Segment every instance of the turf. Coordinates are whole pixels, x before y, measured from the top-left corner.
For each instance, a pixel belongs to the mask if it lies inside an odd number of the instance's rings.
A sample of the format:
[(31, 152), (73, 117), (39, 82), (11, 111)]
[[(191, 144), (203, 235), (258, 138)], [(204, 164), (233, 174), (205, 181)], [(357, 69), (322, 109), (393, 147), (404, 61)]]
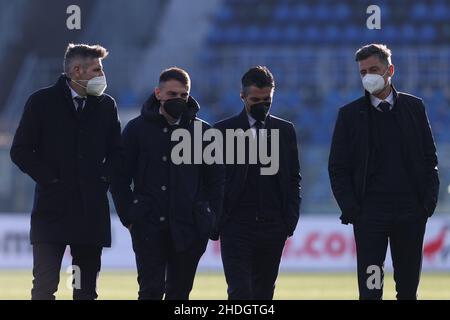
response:
[[(356, 278), (355, 274), (345, 273), (284, 273), (279, 276), (275, 293), (275, 299), (296, 300), (310, 299), (314, 300), (337, 299), (357, 299), (358, 295)], [(102, 271), (99, 278), (98, 285), (99, 299), (136, 299), (138, 287), (135, 273), (128, 271), (123, 272), (117, 271)], [(0, 300), (29, 299), (32, 276), (30, 271), (0, 271)], [(226, 299), (226, 284), (223, 273), (198, 273), (190, 299), (204, 299), (209, 300)], [(422, 275), (419, 291), (419, 299), (450, 300), (450, 273), (426, 273)], [(65, 286), (69, 275), (62, 272), (60, 286), (56, 295), (57, 299), (71, 299), (71, 291)], [(384, 299), (395, 299), (394, 283), (391, 274), (386, 274)]]

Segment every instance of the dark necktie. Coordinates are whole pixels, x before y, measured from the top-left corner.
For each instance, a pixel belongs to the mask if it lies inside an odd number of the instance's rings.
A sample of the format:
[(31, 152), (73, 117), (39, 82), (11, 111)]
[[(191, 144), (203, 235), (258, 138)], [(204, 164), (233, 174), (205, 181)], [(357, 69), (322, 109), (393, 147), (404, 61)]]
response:
[(82, 112), (84, 103), (86, 100), (86, 98), (83, 98), (78, 96), (73, 99), (77, 102), (75, 103), (77, 103), (76, 110), (77, 115), (80, 116)]
[(256, 130), (256, 134), (257, 148), (256, 147), (257, 153), (257, 182), (258, 202), (258, 209), (261, 210), (262, 205), (263, 201), (262, 182), (260, 173), (261, 163), (259, 158), (259, 154), (260, 146), (259, 147), (260, 130), (264, 128), (264, 124), (260, 121), (259, 120), (255, 122), (254, 126)]
[(262, 122), (260, 121), (256, 121), (254, 125), (256, 129), (257, 135), (259, 134), (260, 128), (261, 130), (264, 126)]
[(390, 110), (390, 104), (388, 102), (384, 101), (382, 102), (377, 106), (384, 112), (389, 112)]
[(257, 142), (257, 146), (256, 150), (257, 152), (258, 163), (259, 165), (259, 147), (260, 131), (264, 126), (262, 122), (260, 121), (256, 121), (254, 124), (255, 130), (256, 128), (256, 133), (255, 137)]

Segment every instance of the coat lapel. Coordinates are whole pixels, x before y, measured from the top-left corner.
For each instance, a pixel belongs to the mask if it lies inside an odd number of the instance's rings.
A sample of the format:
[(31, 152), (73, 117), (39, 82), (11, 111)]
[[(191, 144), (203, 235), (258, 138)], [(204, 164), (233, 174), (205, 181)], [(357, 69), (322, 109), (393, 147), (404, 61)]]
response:
[(360, 149), (361, 155), (360, 153), (361, 160), (362, 158), (364, 162), (363, 171), (364, 169), (363, 175), (364, 177), (361, 188), (357, 188), (357, 190), (361, 190), (362, 194), (357, 196), (361, 196), (365, 193), (366, 183), (366, 178), (368, 173), (370, 140), (369, 137), (369, 128), (370, 124), (369, 119), (369, 109), (371, 106), (370, 95), (366, 90), (365, 94), (365, 98), (364, 103), (361, 107), (358, 115), (359, 119), (358, 123), (359, 127), (357, 131), (359, 133)]
[[(398, 95), (397, 91), (394, 88), (395, 106), (393, 110), (396, 121), (399, 127), (402, 142), (402, 154), (404, 163), (407, 169), (412, 174), (411, 178), (415, 180), (415, 187), (420, 185), (419, 179), (413, 173), (418, 171), (413, 168), (416, 164), (409, 159), (415, 159), (417, 153), (422, 154), (422, 145), (419, 133), (420, 130), (415, 118), (410, 107), (402, 97), (402, 95)], [(416, 192), (420, 195), (420, 191), (416, 188)]]
[(250, 129), (250, 127), (246, 110), (243, 107), (243, 109), (237, 118), (237, 128), (240, 128), (244, 130), (245, 131), (249, 129)]
[(68, 83), (69, 79), (65, 74), (61, 75), (57, 82), (57, 86), (58, 86), (63, 96), (64, 104), (70, 113), (74, 118), (76, 117), (75, 110), (75, 106), (73, 102), (72, 96)]
[(97, 108), (99, 104), (100, 97), (92, 96), (88, 95), (87, 98), (85, 108), (83, 111), (82, 116), (82, 118), (86, 119), (90, 119), (92, 115), (95, 111)]

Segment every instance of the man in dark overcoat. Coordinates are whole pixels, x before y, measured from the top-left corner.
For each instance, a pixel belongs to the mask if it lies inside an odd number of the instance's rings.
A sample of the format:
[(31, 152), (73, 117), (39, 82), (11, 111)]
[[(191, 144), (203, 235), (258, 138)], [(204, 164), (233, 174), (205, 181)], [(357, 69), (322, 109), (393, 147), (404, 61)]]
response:
[(97, 299), (96, 280), (100, 270), (102, 247), (111, 247), (110, 213), (107, 194), (114, 161), (119, 158), (120, 136), (121, 131), (116, 104), (113, 98), (105, 94), (106, 84), (102, 61), (108, 54), (105, 48), (98, 45), (94, 46), (69, 44), (64, 61), (65, 72), (53, 86), (39, 90), (31, 95), (26, 103), (20, 123), (15, 134), (10, 153), (13, 162), (36, 182), (34, 201), (31, 217), (31, 228), (30, 237), (33, 248), (33, 287), (31, 293), (33, 299), (53, 299), (58, 286), (61, 265), (66, 246), (70, 246), (73, 269), (73, 299)]
[[(206, 164), (203, 160), (204, 143), (202, 141), (203, 133), (211, 127), (196, 116), (200, 106), (190, 94), (190, 77), (185, 70), (173, 67), (165, 70), (161, 73), (158, 85), (147, 101), (143, 105), (141, 114), (127, 124), (122, 135), (123, 143), (123, 166), (117, 170), (111, 189), (117, 211), (124, 226), (130, 230), (137, 265), (140, 300), (151, 300), (164, 298), (168, 300), (187, 300), (192, 288), (198, 263), (205, 250), (213, 229), (216, 215), (220, 215), (222, 209), (223, 193), (225, 178), (223, 164)], [(177, 149), (184, 144), (184, 150)], [(201, 142), (195, 146), (196, 140)]]
[(342, 213), (341, 220), (343, 224), (353, 224), (356, 243), (358, 280), (360, 299), (381, 299), (383, 294), (384, 272), (384, 263), (388, 245), (390, 246), (398, 299), (416, 299), (422, 264), (422, 248), (427, 219), (432, 216), (437, 204), (439, 190), (438, 163), (436, 149), (424, 102), (418, 97), (397, 91), (391, 83), (394, 72), (390, 49), (380, 44), (371, 44), (358, 49), (356, 55), (365, 95), (342, 107), (339, 111), (334, 131), (329, 159), (329, 174), (333, 192)]

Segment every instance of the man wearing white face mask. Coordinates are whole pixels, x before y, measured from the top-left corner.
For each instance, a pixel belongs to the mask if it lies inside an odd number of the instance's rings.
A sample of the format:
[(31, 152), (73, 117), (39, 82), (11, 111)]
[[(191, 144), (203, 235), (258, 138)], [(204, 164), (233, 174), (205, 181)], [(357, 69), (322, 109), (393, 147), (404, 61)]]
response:
[(385, 45), (373, 44), (360, 48), (355, 54), (366, 95), (340, 108), (335, 126), (329, 160), (329, 172), (332, 189), (342, 213), (341, 218), (343, 224), (353, 224), (357, 253), (357, 264), (360, 299), (382, 299), (383, 289), (383, 267), (388, 244), (390, 244), (397, 295), (397, 299), (416, 299), (421, 269), (423, 239), (427, 220), (433, 213), (437, 203), (439, 188), (436, 148), (423, 101), (419, 98), (405, 93), (397, 92), (391, 82), (394, 72), (394, 67), (391, 60), (391, 52)]
[(115, 163), (120, 162), (120, 136), (121, 130), (114, 99), (105, 94), (106, 82), (101, 61), (109, 54), (102, 46), (77, 45), (69, 44), (64, 59), (64, 73), (53, 86), (39, 90), (29, 97), (11, 148), (11, 158), (16, 165), (36, 182), (35, 195), (31, 218), (31, 230), (30, 235), (34, 257), (32, 299), (42, 300), (53, 299), (58, 286), (61, 263), (67, 245), (70, 245), (75, 284), (73, 292), (73, 299), (91, 300), (97, 298), (96, 287), (97, 276), (99, 272), (102, 248), (111, 246), (111, 233), (107, 192)]

